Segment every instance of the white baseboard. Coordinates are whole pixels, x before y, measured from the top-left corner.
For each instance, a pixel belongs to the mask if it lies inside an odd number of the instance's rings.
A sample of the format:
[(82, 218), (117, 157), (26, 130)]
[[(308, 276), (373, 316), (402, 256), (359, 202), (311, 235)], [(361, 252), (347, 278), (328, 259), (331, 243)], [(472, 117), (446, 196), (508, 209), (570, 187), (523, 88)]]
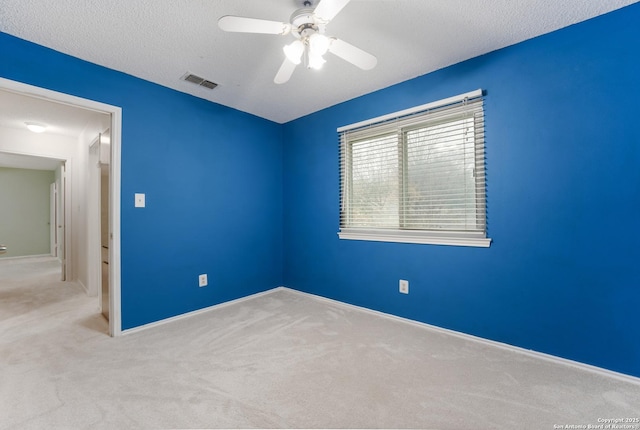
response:
[(128, 329), (122, 330), (121, 334), (124, 335), (136, 333), (142, 331), (169, 323), (188, 318), (239, 303), (269, 294), (283, 287), (278, 287), (273, 289), (257, 293), (237, 299), (225, 302), (179, 315)]
[(304, 295), (311, 298), (358, 311), (364, 312), (399, 321), (429, 330), (475, 342), (507, 350), (538, 359), (552, 362), (561, 365), (569, 366), (625, 382), (640, 385), (640, 378), (591, 365), (552, 355), (507, 344), (432, 325), (425, 323), (354, 305), (285, 287), (279, 287), (267, 292), (274, 292), (280, 290), (284, 290), (298, 294)]
[(49, 254), (41, 254), (39, 255), (34, 255), (18, 256), (0, 257), (0, 261), (4, 261), (15, 260), (38, 259), (45, 259), (56, 258), (54, 257), (53, 257)]

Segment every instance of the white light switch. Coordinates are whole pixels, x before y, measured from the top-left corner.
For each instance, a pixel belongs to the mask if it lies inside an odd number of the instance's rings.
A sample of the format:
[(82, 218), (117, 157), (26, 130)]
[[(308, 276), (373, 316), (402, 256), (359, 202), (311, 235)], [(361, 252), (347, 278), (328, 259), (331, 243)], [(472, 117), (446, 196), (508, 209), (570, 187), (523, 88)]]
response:
[(145, 194), (143, 193), (135, 193), (135, 207), (145, 207)]

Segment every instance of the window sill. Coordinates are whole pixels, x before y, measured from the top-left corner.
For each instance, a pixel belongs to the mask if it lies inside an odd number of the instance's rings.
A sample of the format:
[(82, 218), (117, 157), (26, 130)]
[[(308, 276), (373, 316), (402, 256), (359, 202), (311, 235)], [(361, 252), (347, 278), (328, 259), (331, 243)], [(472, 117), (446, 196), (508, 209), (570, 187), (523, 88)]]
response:
[(476, 237), (442, 233), (416, 231), (396, 230), (372, 230), (350, 229), (343, 229), (337, 233), (340, 239), (373, 241), (406, 243), (423, 244), (476, 247), (489, 247), (492, 239), (479, 236)]

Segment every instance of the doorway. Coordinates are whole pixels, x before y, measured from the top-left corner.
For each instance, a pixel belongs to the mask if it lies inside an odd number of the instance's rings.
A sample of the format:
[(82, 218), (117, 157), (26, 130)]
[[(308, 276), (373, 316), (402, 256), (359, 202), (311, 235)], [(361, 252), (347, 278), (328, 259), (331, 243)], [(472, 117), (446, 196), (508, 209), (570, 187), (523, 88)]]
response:
[[(108, 195), (108, 283), (109, 335), (118, 337), (121, 333), (120, 272), (120, 151), (122, 114), (121, 108), (5, 79), (0, 77), (0, 90), (17, 96), (40, 100), (58, 106), (58, 110), (63, 110), (71, 106), (81, 112), (104, 114), (108, 119), (109, 140)], [(100, 211), (87, 207), (81, 208), (80, 212), (84, 211), (84, 216), (77, 216), (78, 208), (78, 200), (88, 206), (86, 178), (88, 173), (89, 144), (81, 148), (76, 157), (69, 158), (66, 163), (68, 188), (74, 187), (65, 198), (67, 208), (70, 208), (70, 197), (74, 193), (74, 203), (73, 210), (66, 210), (64, 216), (66, 245), (64, 252), (68, 265), (66, 272), (69, 280), (82, 281), (78, 278), (86, 278), (85, 288), (89, 294), (97, 296), (96, 300), (101, 300), (100, 288), (96, 279), (101, 279), (102, 261), (100, 257), (102, 248), (101, 235), (87, 235), (86, 231), (101, 227)], [(66, 159), (54, 155), (59, 148), (45, 151), (34, 145), (21, 145), (10, 139), (1, 139), (0, 144), (0, 152), (24, 156), (48, 157)], [(7, 133), (15, 133), (14, 129)], [(90, 258), (94, 253), (96, 258)]]

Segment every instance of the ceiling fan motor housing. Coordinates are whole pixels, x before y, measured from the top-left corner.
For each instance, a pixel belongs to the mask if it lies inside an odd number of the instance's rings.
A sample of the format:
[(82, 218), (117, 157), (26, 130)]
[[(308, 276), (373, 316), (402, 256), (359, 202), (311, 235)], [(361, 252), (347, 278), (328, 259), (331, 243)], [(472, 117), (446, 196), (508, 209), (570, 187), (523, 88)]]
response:
[(316, 32), (324, 33), (324, 25), (319, 25), (316, 21), (314, 15), (314, 8), (305, 7), (295, 11), (290, 18), (290, 22), (292, 26), (292, 32), (296, 37), (301, 38), (307, 37)]

